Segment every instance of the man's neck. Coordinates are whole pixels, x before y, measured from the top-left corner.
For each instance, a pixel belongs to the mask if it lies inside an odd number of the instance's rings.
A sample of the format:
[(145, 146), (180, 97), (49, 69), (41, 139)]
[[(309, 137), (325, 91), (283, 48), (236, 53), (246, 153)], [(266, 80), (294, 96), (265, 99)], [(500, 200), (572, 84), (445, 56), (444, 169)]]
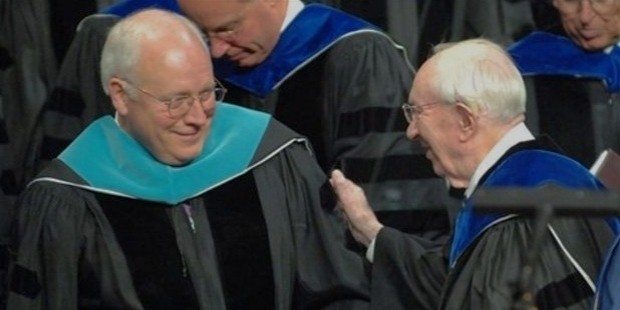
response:
[(480, 179), (510, 148), (521, 142), (534, 140), (534, 136), (532, 134), (523, 122), (519, 122), (503, 134), (501, 138), (491, 147), (489, 151), (485, 153), (482, 159), (476, 169), (472, 177), (465, 194), (468, 198), (477, 186)]

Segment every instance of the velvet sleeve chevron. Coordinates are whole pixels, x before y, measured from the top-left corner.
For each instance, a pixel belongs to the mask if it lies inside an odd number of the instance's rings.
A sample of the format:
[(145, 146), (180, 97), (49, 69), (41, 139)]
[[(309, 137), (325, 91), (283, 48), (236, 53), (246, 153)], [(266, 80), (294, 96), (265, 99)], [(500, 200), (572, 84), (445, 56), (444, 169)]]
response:
[(39, 168), (45, 166), (47, 162), (57, 156), (91, 121), (105, 114), (113, 114), (113, 108), (100, 83), (99, 66), (100, 54), (103, 47), (108, 29), (117, 22), (118, 16), (96, 14), (86, 17), (80, 24), (77, 33), (62, 64), (56, 85), (52, 90), (42, 113), (43, 138), (39, 151)]
[[(424, 222), (423, 218), (429, 217), (427, 223), (433, 223), (432, 217), (455, 202), (448, 198), (445, 182), (436, 176), (423, 148), (416, 142), (409, 141), (405, 134), (407, 123), (399, 107), (407, 100), (414, 72), (401, 53), (387, 36), (377, 32), (367, 32), (348, 37), (335, 45), (326, 55), (323, 89), (326, 94), (323, 99), (326, 107), (324, 124), (327, 144), (326, 151), (345, 173), (364, 188), (374, 209), (386, 224), (414, 232), (421, 230), (434, 230), (430, 227), (415, 227), (416, 223)], [(401, 224), (391, 221), (395, 217), (400, 218)]]

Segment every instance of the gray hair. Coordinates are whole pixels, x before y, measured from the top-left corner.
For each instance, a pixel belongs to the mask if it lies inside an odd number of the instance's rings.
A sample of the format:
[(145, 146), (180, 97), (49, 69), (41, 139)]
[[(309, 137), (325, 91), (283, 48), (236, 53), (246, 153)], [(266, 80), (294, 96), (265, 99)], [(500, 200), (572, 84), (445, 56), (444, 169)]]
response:
[(195, 24), (187, 18), (174, 12), (157, 9), (146, 9), (134, 13), (120, 21), (112, 27), (108, 35), (102, 51), (100, 63), (101, 81), (105, 94), (109, 94), (107, 87), (109, 79), (116, 76), (133, 79), (133, 71), (139, 60), (143, 41), (155, 41), (160, 40), (171, 31), (178, 31), (175, 35), (191, 40), (198, 38), (206, 51), (208, 50), (205, 36)]
[(455, 104), (460, 101), (473, 109), (485, 114), (490, 118), (502, 121), (507, 121), (525, 112), (526, 91), (523, 79), (520, 73), (511, 58), (502, 47), (486, 39), (477, 38), (454, 43), (441, 44), (435, 48), (434, 61), (435, 78), (431, 83), (432, 90), (436, 93), (443, 102)]

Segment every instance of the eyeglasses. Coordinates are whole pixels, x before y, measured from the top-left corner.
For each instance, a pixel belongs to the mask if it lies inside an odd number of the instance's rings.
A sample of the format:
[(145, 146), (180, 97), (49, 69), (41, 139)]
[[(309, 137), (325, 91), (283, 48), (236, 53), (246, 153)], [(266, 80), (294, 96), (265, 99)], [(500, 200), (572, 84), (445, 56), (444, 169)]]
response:
[(235, 26), (230, 26), (233, 28), (221, 30), (211, 32), (207, 32), (207, 36), (211, 39), (216, 38), (227, 42), (232, 41), (236, 38), (238, 33), (240, 29), (240, 24), (236, 24)]
[(211, 31), (206, 31), (207, 35), (210, 39), (215, 38), (228, 42), (233, 41), (237, 38), (238, 34), (243, 31), (246, 19), (248, 18), (248, 13), (250, 9), (254, 7), (254, 3), (259, 1), (251, 1), (253, 2), (244, 3), (244, 7), (237, 12), (235, 19), (228, 23)]
[(148, 96), (166, 105), (167, 106), (169, 115), (174, 118), (184, 115), (188, 112), (195, 101), (198, 100), (202, 105), (214, 96), (216, 102), (220, 102), (224, 99), (227, 89), (223, 87), (219, 81), (215, 78), (216, 85), (214, 88), (203, 91), (196, 96), (192, 95), (177, 95), (167, 99), (160, 99), (155, 95), (137, 86), (128, 80), (123, 79), (127, 84)]
[(583, 2), (586, 1), (591, 5), (592, 9), (598, 13), (605, 13), (609, 11), (613, 8), (613, 4), (615, 4), (616, 0), (558, 0), (558, 9), (565, 13), (575, 13), (579, 11), (583, 8)]
[(410, 103), (404, 103), (401, 107), (403, 111), (405, 117), (408, 123), (410, 123), (417, 119), (418, 117), (424, 110), (429, 108), (433, 106), (439, 105), (441, 102), (433, 102), (435, 103), (430, 103), (422, 106), (409, 104)]

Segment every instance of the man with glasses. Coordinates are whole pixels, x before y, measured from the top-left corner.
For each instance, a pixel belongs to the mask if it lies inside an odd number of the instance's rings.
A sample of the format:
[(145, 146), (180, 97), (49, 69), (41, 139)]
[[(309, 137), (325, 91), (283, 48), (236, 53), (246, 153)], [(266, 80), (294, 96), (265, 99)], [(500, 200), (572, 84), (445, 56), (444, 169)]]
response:
[(361, 258), (344, 246), (344, 224), (333, 210), (333, 202), (321, 195), (327, 178), (315, 161), (306, 139), (265, 114), (222, 102), (226, 91), (214, 77), (208, 48), (199, 29), (185, 17), (161, 10), (145, 10), (125, 18), (111, 29), (101, 55), (101, 81), (116, 111), (116, 117), (105, 116), (92, 123), (29, 185), (20, 198), (14, 223), (8, 309), (333, 309), (365, 309), (368, 302), (368, 283)]
[(484, 39), (472, 39), (441, 47), (419, 70), (414, 80), (408, 102), (403, 109), (408, 120), (407, 137), (419, 140), (426, 149), (426, 156), (432, 161), (435, 172), (446, 177), (452, 187), (465, 188), (463, 205), (457, 216), (450, 245), (444, 250), (429, 249), (427, 240), (402, 233), (384, 225), (376, 218), (362, 190), (337, 170), (332, 173), (331, 182), (340, 200), (339, 206), (348, 222), (354, 237), (368, 247), (367, 258), (372, 262), (371, 295), (372, 308), (380, 309), (588, 309), (594, 292), (594, 282), (606, 249), (613, 238), (612, 228), (618, 228), (617, 223), (597, 218), (557, 217), (546, 226), (545, 236), (531, 266), (533, 270), (522, 287), (522, 267), (526, 266), (526, 253), (536, 244), (531, 235), (536, 223), (532, 218), (521, 214), (497, 213), (481, 213), (476, 208), (475, 192), (480, 188), (513, 187), (538, 188), (549, 184), (574, 189), (602, 190), (603, 186), (582, 166), (571, 159), (556, 152), (546, 139), (536, 139), (524, 123), (526, 92), (520, 73), (502, 47)]
[(559, 14), (562, 27), (558, 34), (540, 31), (532, 33), (509, 48), (510, 52), (522, 73), (531, 83), (531, 106), (537, 107), (538, 113), (540, 132), (549, 135), (569, 155), (587, 166), (593, 165), (597, 155), (609, 147), (620, 152), (620, 103), (617, 96), (620, 91), (620, 49), (617, 45), (620, 39), (620, 3), (616, 0), (552, 0), (551, 3)]
[(407, 143), (404, 133), (406, 123), (398, 108), (404, 102), (414, 73), (402, 48), (397, 45), (384, 33), (365, 21), (324, 5), (316, 4), (305, 5), (299, 0), (180, 0), (179, 5), (183, 12), (200, 25), (208, 37), (216, 75), (229, 90), (228, 95), (232, 102), (270, 113), (277, 119), (309, 138), (323, 171), (328, 172), (335, 166), (343, 169), (367, 191), (375, 209), (386, 224), (419, 234), (433, 234), (441, 241), (450, 230), (446, 207), (455, 205), (455, 201), (448, 197), (445, 182), (434, 174), (427, 159), (422, 154), (420, 145)]

